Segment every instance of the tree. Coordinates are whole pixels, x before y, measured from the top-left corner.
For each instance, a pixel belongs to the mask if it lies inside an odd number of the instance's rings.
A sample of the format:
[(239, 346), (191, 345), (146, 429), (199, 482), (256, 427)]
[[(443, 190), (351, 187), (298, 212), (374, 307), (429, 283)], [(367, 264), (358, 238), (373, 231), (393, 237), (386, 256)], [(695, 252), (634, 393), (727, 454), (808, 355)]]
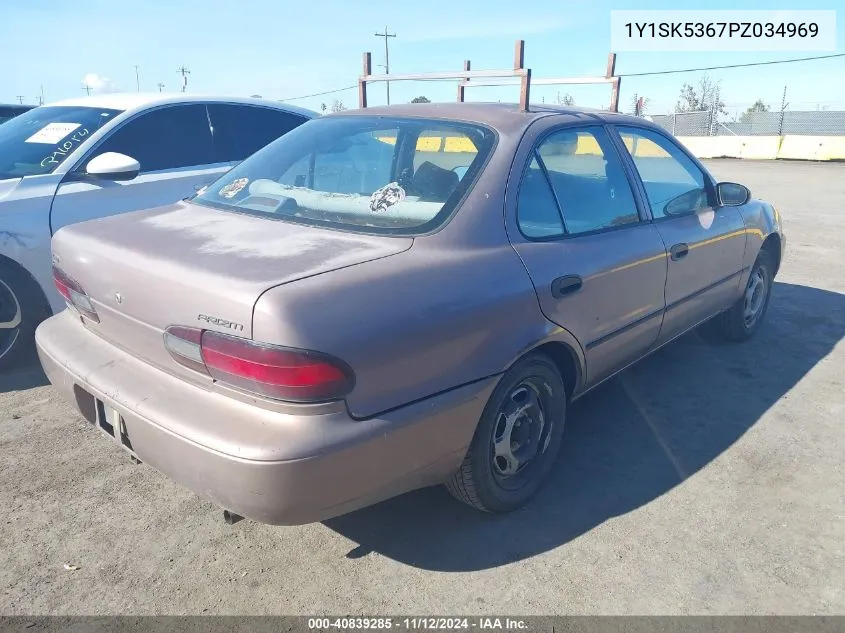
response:
[(327, 110), (327, 106), (325, 103), (321, 103), (320, 109), (322, 114), (325, 114)]
[(636, 92), (633, 96), (631, 103), (631, 112), (638, 116), (643, 116), (647, 108), (650, 103), (650, 98), (643, 97)]
[(347, 109), (344, 105), (342, 101), (335, 99), (330, 107), (332, 112), (338, 112), (343, 111)]
[(558, 105), (571, 106), (575, 106), (575, 100), (570, 94), (566, 93), (562, 96), (559, 91), (556, 99)]
[(720, 81), (714, 81), (706, 73), (699, 81), (696, 86), (684, 83), (680, 92), (679, 99), (676, 104), (675, 112), (679, 113), (690, 112), (705, 112), (713, 110), (717, 114), (727, 114), (724, 102), (721, 97), (721, 90)]
[(418, 96), (411, 100), (411, 103), (431, 103), (431, 102), (427, 97), (423, 96)]
[(770, 111), (770, 107), (763, 102), (762, 99), (759, 99), (743, 113), (740, 116), (740, 122), (746, 123), (750, 121), (752, 117), (752, 113), (759, 112), (766, 112)]

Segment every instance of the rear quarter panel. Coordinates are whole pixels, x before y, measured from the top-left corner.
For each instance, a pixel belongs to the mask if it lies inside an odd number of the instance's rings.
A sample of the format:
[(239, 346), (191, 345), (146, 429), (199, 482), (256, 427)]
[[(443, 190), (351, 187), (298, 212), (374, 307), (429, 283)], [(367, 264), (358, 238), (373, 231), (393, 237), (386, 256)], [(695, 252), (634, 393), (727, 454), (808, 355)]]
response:
[(417, 238), (413, 247), (404, 253), (280, 286), (266, 292), (256, 303), (253, 324), (254, 339), (329, 353), (347, 362), (355, 371), (356, 385), (346, 402), (352, 416), (366, 418), (416, 400), (504, 371), (516, 358), (539, 341), (554, 338), (557, 328), (541, 315), (532, 285), (520, 260), (509, 244), (463, 250), (434, 247), (432, 238)]

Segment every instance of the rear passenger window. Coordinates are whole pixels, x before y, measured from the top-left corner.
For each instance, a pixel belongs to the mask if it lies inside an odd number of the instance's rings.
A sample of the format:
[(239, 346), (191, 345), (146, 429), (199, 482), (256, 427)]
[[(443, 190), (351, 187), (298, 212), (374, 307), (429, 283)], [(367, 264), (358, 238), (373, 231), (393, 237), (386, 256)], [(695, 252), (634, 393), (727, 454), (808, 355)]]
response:
[(564, 233), (564, 229), (557, 203), (542, 168), (535, 157), (531, 162), (520, 185), (517, 206), (517, 219), (520, 230), (526, 237), (537, 239), (559, 236)]
[(305, 117), (296, 114), (274, 109), (255, 106), (228, 104), (208, 104), (209, 118), (212, 126), (217, 162), (226, 162), (241, 161), (286, 133), (307, 121)]
[(639, 218), (634, 196), (620, 160), (606, 132), (600, 127), (568, 128), (554, 133), (545, 139), (537, 149), (537, 154), (545, 167), (549, 180), (562, 213), (567, 233), (572, 234), (585, 233), (638, 222)]

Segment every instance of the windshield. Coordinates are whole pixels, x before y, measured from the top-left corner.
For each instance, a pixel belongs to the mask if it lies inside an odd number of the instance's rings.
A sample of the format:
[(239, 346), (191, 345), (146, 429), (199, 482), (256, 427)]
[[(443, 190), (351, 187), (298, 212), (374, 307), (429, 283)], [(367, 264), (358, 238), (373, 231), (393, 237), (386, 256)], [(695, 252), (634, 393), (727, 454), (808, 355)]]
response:
[(228, 210), (269, 216), (277, 219), (365, 232), (407, 235), (430, 231), (444, 222), (479, 173), (495, 143), (495, 133), (483, 126), (434, 119), (357, 116), (317, 118), (291, 131), (247, 159), (193, 198), (194, 202)]
[(120, 110), (73, 106), (43, 106), (28, 111), (0, 125), (0, 178), (11, 178), (52, 173), (60, 164), (92, 134), (119, 114)]

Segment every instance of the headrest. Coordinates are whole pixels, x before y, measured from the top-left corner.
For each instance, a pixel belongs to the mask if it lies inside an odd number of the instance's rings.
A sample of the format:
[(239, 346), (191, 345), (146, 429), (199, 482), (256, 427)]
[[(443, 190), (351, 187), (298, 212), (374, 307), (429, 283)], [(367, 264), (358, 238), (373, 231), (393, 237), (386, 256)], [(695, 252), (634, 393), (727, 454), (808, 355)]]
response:
[(445, 202), (457, 186), (459, 182), (459, 177), (455, 172), (445, 169), (426, 161), (417, 168), (413, 178), (413, 189), (421, 199)]

